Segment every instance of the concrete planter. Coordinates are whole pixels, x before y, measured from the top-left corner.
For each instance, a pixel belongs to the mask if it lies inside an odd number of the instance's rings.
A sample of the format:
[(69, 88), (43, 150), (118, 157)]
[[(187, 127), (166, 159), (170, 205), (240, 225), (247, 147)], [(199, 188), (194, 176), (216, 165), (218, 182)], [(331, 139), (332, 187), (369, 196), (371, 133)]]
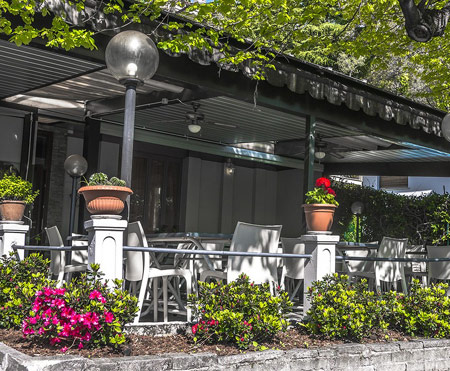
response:
[(148, 370), (156, 371), (163, 370), (250, 370), (254, 371), (283, 370), (364, 371), (387, 370), (450, 370), (450, 340), (414, 340), (416, 341), (368, 344), (344, 344), (324, 348), (306, 349), (295, 349), (287, 351), (275, 350), (245, 353), (229, 356), (219, 356), (209, 353), (187, 354), (182, 353), (132, 357), (88, 359), (74, 356), (66, 355), (47, 357), (33, 357), (25, 355), (5, 345), (0, 343), (0, 354), (1, 370), (10, 371), (14, 370), (53, 371), (82, 370), (95, 370), (102, 371), (119, 370), (123, 371)]

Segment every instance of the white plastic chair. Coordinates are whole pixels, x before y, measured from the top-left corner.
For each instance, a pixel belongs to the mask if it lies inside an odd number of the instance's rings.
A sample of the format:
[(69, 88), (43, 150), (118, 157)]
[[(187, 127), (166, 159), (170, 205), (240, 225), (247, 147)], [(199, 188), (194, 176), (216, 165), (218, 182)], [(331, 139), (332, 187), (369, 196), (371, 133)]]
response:
[[(291, 301), (293, 300), (301, 286), (304, 282), (304, 269), (306, 261), (305, 259), (295, 258), (282, 258), (283, 264), (282, 271), (281, 284), (284, 285), (286, 281), (287, 283), (285, 287), (288, 293)], [(281, 238), (282, 248), (282, 252), (286, 254), (305, 254), (305, 244), (300, 242), (299, 238)], [(293, 280), (298, 280), (297, 284), (294, 287)]]
[[(268, 282), (273, 285), (278, 282), (277, 267), (277, 258), (267, 257), (245, 256), (229, 256), (226, 272), (208, 270), (201, 273), (200, 280), (203, 281), (209, 277), (220, 279), (225, 279), (229, 282), (233, 281), (242, 273), (248, 274), (250, 280), (258, 284)], [(230, 251), (243, 252), (252, 252), (277, 253), (280, 235), (282, 226), (280, 225), (269, 226), (263, 225), (256, 225), (242, 222), (238, 222), (234, 232), (230, 247)]]
[[(139, 291), (138, 304), (139, 311), (133, 323), (138, 323), (141, 315), (145, 316), (151, 309), (151, 304), (146, 311), (142, 312), (144, 304), (147, 300), (147, 293), (149, 286), (153, 286), (153, 301), (154, 321), (157, 322), (158, 318), (158, 300), (159, 296), (158, 287), (158, 281), (161, 277), (163, 281), (163, 300), (164, 322), (168, 322), (168, 288), (170, 284), (167, 277), (176, 276), (180, 276), (184, 278), (186, 282), (186, 292), (188, 296), (191, 292), (192, 282), (192, 275), (190, 271), (185, 269), (161, 269), (151, 267), (151, 260), (150, 253), (146, 252), (138, 252), (128, 251), (124, 254), (126, 258), (125, 262), (126, 270), (125, 277), (127, 280), (134, 281), (142, 280), (141, 286)], [(140, 222), (134, 222), (128, 224), (128, 246), (133, 246), (148, 247), (143, 229)], [(191, 322), (191, 311), (189, 307), (186, 308), (187, 321)], [(171, 290), (173, 295), (177, 295), (176, 290)], [(176, 300), (180, 303), (180, 297)]]
[[(427, 285), (427, 262), (406, 262), (404, 266), (405, 274), (405, 278), (406, 276), (408, 282), (411, 282), (412, 279), (422, 279), (422, 284), (425, 288)], [(426, 250), (424, 245), (411, 245), (407, 247), (406, 257), (422, 257), (426, 256)], [(421, 253), (420, 255), (416, 255), (415, 253)]]
[[(401, 280), (402, 290), (407, 295), (407, 285), (405, 277), (404, 262), (377, 261), (374, 263), (367, 261), (350, 261), (344, 266), (348, 270), (347, 274), (351, 277), (356, 277), (367, 278), (370, 286), (370, 280), (374, 280), (376, 289), (377, 291), (381, 292), (381, 282), (393, 283)], [(378, 249), (376, 257), (383, 258), (404, 258), (405, 256), (408, 239), (399, 239), (387, 237), (384, 237)], [(369, 251), (361, 250), (346, 251), (348, 256), (358, 256), (360, 257), (371, 256)]]
[[(450, 280), (450, 261), (442, 261), (438, 262), (428, 262), (428, 282), (430, 283), (437, 280)], [(450, 246), (427, 246), (427, 252), (428, 258), (450, 258)], [(449, 292), (447, 290), (447, 295)]]
[[(392, 283), (401, 280), (402, 289), (404, 294), (407, 295), (407, 286), (404, 269), (404, 262), (377, 261), (375, 264), (375, 282), (377, 291), (381, 291), (381, 281)], [(407, 238), (401, 239), (387, 237), (383, 237), (383, 239), (378, 250), (377, 257), (390, 258), (404, 258), (405, 256), (408, 239)]]
[[(70, 280), (71, 276), (71, 273), (78, 272), (83, 272), (88, 269), (88, 265), (76, 262), (73, 262), (73, 264), (66, 264), (66, 256), (65, 251), (58, 251), (52, 250), (51, 252), (50, 275), (56, 275), (58, 281), (57, 286), (60, 288), (64, 280), (64, 276), (67, 272), (67, 280)], [(57, 227), (53, 226), (45, 229), (50, 246), (64, 247), (64, 243)], [(85, 254), (87, 259), (87, 252), (83, 251)], [(80, 256), (84, 256), (81, 253)]]

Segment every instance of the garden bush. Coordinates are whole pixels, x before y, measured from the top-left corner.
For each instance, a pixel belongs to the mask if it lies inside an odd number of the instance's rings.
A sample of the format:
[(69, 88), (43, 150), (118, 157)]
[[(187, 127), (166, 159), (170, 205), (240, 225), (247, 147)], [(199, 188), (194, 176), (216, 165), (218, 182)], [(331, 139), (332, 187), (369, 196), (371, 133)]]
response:
[(335, 274), (326, 277), (321, 281), (314, 282), (308, 293), (311, 302), (311, 306), (305, 326), (310, 333), (317, 334), (330, 339), (346, 339), (359, 341), (375, 332), (382, 332), (388, 329), (395, 330), (407, 335), (440, 338), (450, 338), (450, 298), (446, 295), (448, 284), (438, 284), (425, 288), (421, 287), (418, 280), (413, 280), (411, 287), (410, 294), (406, 295), (392, 291), (382, 294), (377, 294), (369, 290), (366, 281), (354, 284), (348, 281), (348, 276)]
[(109, 346), (115, 347), (125, 342), (125, 336), (123, 332), (124, 326), (132, 321), (138, 311), (137, 304), (137, 298), (121, 290), (122, 281), (114, 280), (115, 287), (111, 289), (102, 280), (98, 265), (91, 264), (92, 271), (82, 274), (80, 278), (73, 280), (69, 283), (65, 283), (62, 288), (46, 287), (36, 292), (30, 314), (24, 319), (22, 328), (24, 336), (48, 342), (52, 345), (61, 346), (61, 351), (65, 352), (68, 348), (76, 346), (80, 349), (86, 346), (94, 347)]
[(418, 280), (413, 280), (409, 295), (405, 295), (393, 292), (387, 293), (385, 297), (389, 307), (390, 319), (390, 326), (409, 335), (440, 338), (450, 337), (450, 299), (447, 294), (448, 285), (443, 283), (424, 288), (422, 288)]
[(245, 349), (252, 345), (257, 346), (262, 341), (271, 339), (278, 331), (283, 331), (287, 329), (288, 323), (283, 317), (290, 311), (292, 304), (289, 300), (288, 295), (278, 287), (276, 293), (272, 296), (269, 284), (257, 285), (250, 281), (248, 275), (242, 274), (234, 281), (225, 285), (220, 282), (207, 283), (199, 281), (199, 290), (198, 295), (192, 293), (189, 298), (189, 303), (193, 308), (193, 313), (198, 322), (191, 327), (195, 342), (218, 343), (234, 343), (240, 348)]
[(378, 328), (383, 329), (387, 328), (385, 307), (374, 292), (368, 290), (367, 282), (364, 280), (355, 284), (348, 281), (348, 276), (335, 274), (325, 277), (323, 280), (314, 282), (309, 289), (308, 296), (311, 301), (311, 307), (308, 313), (309, 318), (306, 327), (311, 333), (319, 334), (332, 339), (349, 339), (359, 341), (364, 337), (369, 336), (373, 328)]
[(49, 260), (44, 259), (40, 254), (32, 254), (21, 261), (16, 260), (13, 255), (9, 256), (1, 256), (0, 261), (0, 328), (20, 328), (24, 317), (28, 315), (31, 309), (34, 296), (36, 292), (44, 287), (54, 285), (56, 282), (48, 280), (48, 274)]

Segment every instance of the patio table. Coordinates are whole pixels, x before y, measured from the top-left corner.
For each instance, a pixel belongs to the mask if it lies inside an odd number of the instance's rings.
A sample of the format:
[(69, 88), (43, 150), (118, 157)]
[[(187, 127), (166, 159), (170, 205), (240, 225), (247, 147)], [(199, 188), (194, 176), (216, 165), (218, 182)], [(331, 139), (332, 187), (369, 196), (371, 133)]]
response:
[[(163, 245), (166, 247), (181, 244), (189, 244), (188, 248), (202, 250), (208, 250), (203, 247), (203, 243), (219, 243), (230, 244), (233, 234), (216, 234), (192, 232), (179, 232), (175, 233), (146, 234), (148, 245)], [(214, 266), (212, 262), (215, 258), (211, 258), (207, 255), (201, 255), (201, 257), (205, 262), (210, 270), (214, 270)], [(191, 258), (183, 256), (183, 260), (192, 260), (199, 259), (194, 254)], [(161, 260), (156, 259), (157, 265)]]

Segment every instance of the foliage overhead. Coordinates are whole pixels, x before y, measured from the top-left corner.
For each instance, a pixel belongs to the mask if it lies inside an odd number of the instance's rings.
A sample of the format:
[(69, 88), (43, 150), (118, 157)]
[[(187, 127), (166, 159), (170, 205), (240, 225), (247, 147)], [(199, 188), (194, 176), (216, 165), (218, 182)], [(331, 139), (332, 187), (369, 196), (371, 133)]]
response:
[[(76, 47), (95, 48), (95, 33), (120, 28), (135, 23), (151, 20), (153, 34), (164, 28), (170, 33), (170, 37), (160, 41), (158, 47), (176, 52), (185, 51), (196, 48), (212, 51), (213, 47), (223, 53), (223, 62), (233, 64), (249, 63), (257, 68), (253, 78), (259, 79), (264, 78), (264, 70), (257, 67), (274, 68), (273, 60), (282, 52), (302, 59), (340, 70), (353, 76), (371, 81), (377, 85), (445, 109), (450, 106), (450, 101), (446, 93), (450, 87), (449, 53), (450, 39), (436, 36), (426, 43), (414, 42), (405, 31), (405, 22), (400, 3), (415, 4), (411, 1), (400, 0), (324, 0), (320, 1), (286, 0), (215, 0), (207, 2), (164, 0), (146, 0), (127, 2), (120, 0), (96, 1), (96, 8), (87, 8), (84, 0), (61, 0), (54, 2), (35, 0), (0, 0), (0, 34), (8, 35), (17, 45), (26, 44), (37, 38), (43, 39), (50, 47), (61, 47), (68, 50)], [(420, 1), (424, 15), (436, 10), (446, 9), (447, 0)], [(394, 69), (395, 79), (403, 82), (393, 85), (390, 73)], [(232, 48), (236, 41), (241, 43), (239, 50)], [(109, 19), (117, 20), (116, 25), (104, 20)], [(439, 31), (432, 36), (440, 35)]]

